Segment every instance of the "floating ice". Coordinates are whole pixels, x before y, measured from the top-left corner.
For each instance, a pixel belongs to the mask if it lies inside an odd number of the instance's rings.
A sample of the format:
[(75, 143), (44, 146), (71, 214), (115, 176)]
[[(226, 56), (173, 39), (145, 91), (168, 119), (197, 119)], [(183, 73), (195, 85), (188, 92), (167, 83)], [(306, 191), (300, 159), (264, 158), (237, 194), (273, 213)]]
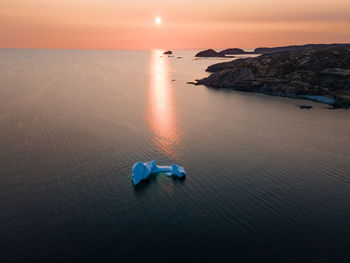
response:
[(184, 168), (176, 164), (174, 164), (171, 166), (160, 166), (156, 165), (155, 160), (146, 163), (140, 162), (135, 163), (132, 168), (132, 179), (135, 186), (143, 180), (149, 177), (150, 174), (158, 173), (163, 172), (167, 174), (169, 176), (175, 175), (180, 178), (184, 176), (185, 176), (186, 172), (185, 172)]
[(335, 103), (335, 99), (323, 96), (311, 95), (300, 95), (299, 97), (306, 99), (307, 99), (318, 102), (324, 103), (331, 104)]

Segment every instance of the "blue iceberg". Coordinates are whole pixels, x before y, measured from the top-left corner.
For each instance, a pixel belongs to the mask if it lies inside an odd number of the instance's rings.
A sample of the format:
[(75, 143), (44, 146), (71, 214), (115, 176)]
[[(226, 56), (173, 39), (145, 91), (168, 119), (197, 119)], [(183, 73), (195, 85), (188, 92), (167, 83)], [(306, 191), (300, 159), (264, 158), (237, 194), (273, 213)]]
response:
[(149, 177), (149, 175), (162, 172), (166, 173), (166, 175), (170, 176), (175, 175), (180, 178), (186, 175), (185, 169), (182, 167), (176, 164), (172, 164), (171, 166), (157, 166), (155, 160), (146, 163), (140, 162), (135, 163), (132, 168), (132, 179), (135, 186), (143, 180)]

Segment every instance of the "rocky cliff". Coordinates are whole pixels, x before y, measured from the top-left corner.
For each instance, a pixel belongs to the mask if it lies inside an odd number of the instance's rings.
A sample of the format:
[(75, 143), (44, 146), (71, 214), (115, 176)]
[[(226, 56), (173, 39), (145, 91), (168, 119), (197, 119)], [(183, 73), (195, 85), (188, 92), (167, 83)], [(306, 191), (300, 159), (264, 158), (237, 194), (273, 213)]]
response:
[(197, 81), (196, 85), (204, 85), (216, 88), (226, 88), (243, 91), (258, 92), (267, 94), (297, 98), (304, 98), (321, 101), (337, 107), (349, 108), (350, 104), (350, 47), (346, 46), (341, 46), (329, 47), (324, 47), (310, 48), (299, 50), (267, 54), (254, 58), (238, 59), (230, 62), (226, 62), (213, 65), (207, 68), (207, 71), (214, 73), (208, 77)]

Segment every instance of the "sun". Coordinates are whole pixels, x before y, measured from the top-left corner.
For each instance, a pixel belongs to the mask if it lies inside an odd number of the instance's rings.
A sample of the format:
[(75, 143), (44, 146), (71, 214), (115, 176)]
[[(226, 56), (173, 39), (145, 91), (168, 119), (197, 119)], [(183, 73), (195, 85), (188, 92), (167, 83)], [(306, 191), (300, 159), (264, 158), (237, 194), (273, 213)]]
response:
[(155, 19), (155, 24), (160, 25), (162, 22), (161, 18), (157, 16)]

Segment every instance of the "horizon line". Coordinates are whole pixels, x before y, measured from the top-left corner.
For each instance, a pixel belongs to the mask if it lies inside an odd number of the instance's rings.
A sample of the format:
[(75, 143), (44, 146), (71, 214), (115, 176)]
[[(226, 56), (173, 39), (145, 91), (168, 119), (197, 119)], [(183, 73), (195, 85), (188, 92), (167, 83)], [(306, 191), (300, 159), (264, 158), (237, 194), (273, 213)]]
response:
[(73, 48), (75, 47), (69, 48), (53, 48), (47, 47), (49, 48), (31, 47), (0, 47), (0, 51), (5, 49), (10, 50), (126, 50), (135, 51), (158, 50), (196, 50), (211, 49), (216, 50), (214, 49), (222, 50), (230, 48), (239, 48), (245, 50), (253, 50), (257, 48), (267, 48), (293, 46), (316, 45), (330, 45), (339, 44), (341, 45), (346, 44), (350, 45), (350, 42), (333, 42), (331, 43), (300, 43), (290, 44), (274, 45), (276, 46), (270, 45), (264, 45), (253, 47), (255, 48), (249, 47), (239, 47), (235, 46), (227, 47), (204, 47), (182, 48), (162, 48), (158, 47), (152, 48)]

